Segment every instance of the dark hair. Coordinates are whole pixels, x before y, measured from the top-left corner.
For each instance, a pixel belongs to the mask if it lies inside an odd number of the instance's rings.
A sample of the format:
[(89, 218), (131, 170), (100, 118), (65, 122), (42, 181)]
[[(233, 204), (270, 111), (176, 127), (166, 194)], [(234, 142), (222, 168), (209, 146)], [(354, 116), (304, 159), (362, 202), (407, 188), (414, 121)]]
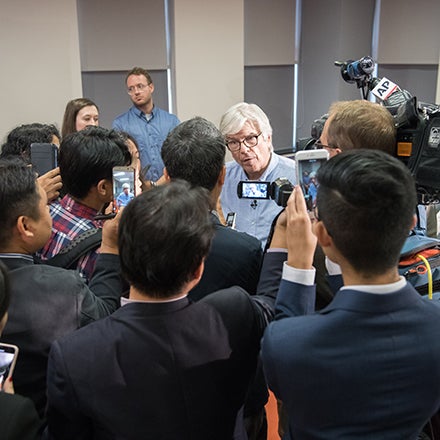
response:
[(171, 179), (183, 179), (195, 186), (200, 186), (211, 191), (215, 186), (224, 165), (226, 147), (224, 138), (220, 131), (209, 121), (200, 117), (196, 117), (181, 123), (170, 132), (163, 144), (161, 153), (164, 164)]
[(106, 129), (101, 127), (89, 126), (83, 130), (71, 134), (62, 140), (60, 147), (59, 165), (65, 191), (69, 194), (80, 199), (85, 197), (93, 186), (96, 186), (99, 181), (103, 179), (112, 180), (112, 168), (115, 166), (125, 166), (130, 164), (131, 160), (131, 155), (123, 139), (116, 131)]
[(195, 272), (208, 253), (214, 230), (209, 214), (209, 193), (201, 188), (191, 188), (187, 182), (177, 180), (143, 193), (131, 201), (123, 211), (119, 228), (119, 240), (121, 267), (123, 274), (131, 285), (140, 291), (159, 298), (172, 296), (180, 292), (185, 283), (191, 280)]
[(26, 163), (30, 164), (30, 147), (32, 143), (51, 143), (54, 135), (60, 139), (60, 134), (56, 126), (52, 124), (32, 123), (30, 124), (24, 124), (17, 127), (10, 131), (5, 142), (2, 147), (0, 158), (4, 158), (12, 156), (20, 156)]
[(0, 261), (0, 320), (2, 320), (8, 309), (10, 301), (10, 289), (8, 272), (6, 266)]
[(320, 167), (317, 176), (319, 183), (317, 199), (318, 214), (332, 238), (336, 247), (357, 271), (366, 275), (380, 274), (397, 265), (401, 249), (411, 227), (417, 202), (415, 184), (410, 172), (399, 160), (379, 150), (352, 150), (337, 155)]
[(134, 75), (141, 75), (145, 76), (146, 79), (148, 84), (152, 84), (153, 82), (151, 77), (149, 73), (146, 69), (139, 67), (134, 67), (127, 73), (126, 78), (125, 82), (126, 81), (127, 82), (129, 76)]
[(72, 100), (67, 103), (64, 114), (63, 118), (62, 129), (62, 134), (61, 132), (63, 138), (69, 134), (76, 132), (76, 120), (78, 112), (83, 108), (89, 106), (95, 106), (99, 113), (99, 107), (91, 100), (87, 98), (78, 98)]
[(12, 235), (12, 231), (16, 224), (18, 217), (24, 215), (35, 219), (39, 219), (39, 207), (40, 197), (36, 181), (36, 176), (31, 167), (27, 166), (21, 159), (15, 158), (9, 159), (0, 159), (0, 243), (2, 247), (8, 244)]

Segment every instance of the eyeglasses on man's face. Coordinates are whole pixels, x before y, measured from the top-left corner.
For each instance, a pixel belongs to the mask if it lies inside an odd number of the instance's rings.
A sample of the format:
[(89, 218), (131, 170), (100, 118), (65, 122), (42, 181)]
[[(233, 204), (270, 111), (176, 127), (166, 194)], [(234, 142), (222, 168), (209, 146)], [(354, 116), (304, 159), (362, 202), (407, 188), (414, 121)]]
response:
[(316, 148), (321, 149), (327, 149), (334, 150), (338, 148), (333, 146), (323, 144), (320, 140), (319, 138), (315, 143)]
[(258, 145), (258, 139), (262, 132), (260, 132), (260, 133), (256, 135), (252, 135), (248, 136), (241, 141), (232, 139), (226, 140), (226, 144), (228, 148), (231, 152), (236, 152), (240, 150), (241, 148), (241, 144), (245, 145), (246, 147), (251, 149)]
[(137, 89), (138, 90), (141, 92), (145, 90), (149, 85), (150, 84), (143, 84), (141, 83), (134, 86), (132, 86), (127, 89), (127, 93), (130, 95), (136, 93)]

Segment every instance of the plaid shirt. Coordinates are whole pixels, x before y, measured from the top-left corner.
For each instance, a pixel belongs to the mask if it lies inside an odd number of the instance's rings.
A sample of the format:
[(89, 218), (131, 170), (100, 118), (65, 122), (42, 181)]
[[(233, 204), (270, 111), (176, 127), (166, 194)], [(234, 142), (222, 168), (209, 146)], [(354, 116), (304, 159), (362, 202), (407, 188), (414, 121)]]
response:
[[(98, 212), (94, 209), (86, 206), (73, 200), (68, 194), (62, 200), (53, 202), (50, 206), (50, 213), (53, 220), (52, 233), (50, 238), (46, 245), (37, 255), (44, 261), (51, 258), (59, 253), (61, 249), (70, 244), (73, 239), (82, 233), (93, 228), (102, 227), (102, 221), (97, 221), (93, 218)], [(78, 261), (77, 268), (83, 278), (88, 282), (92, 275), (95, 265), (95, 263), (99, 249), (84, 254)]]

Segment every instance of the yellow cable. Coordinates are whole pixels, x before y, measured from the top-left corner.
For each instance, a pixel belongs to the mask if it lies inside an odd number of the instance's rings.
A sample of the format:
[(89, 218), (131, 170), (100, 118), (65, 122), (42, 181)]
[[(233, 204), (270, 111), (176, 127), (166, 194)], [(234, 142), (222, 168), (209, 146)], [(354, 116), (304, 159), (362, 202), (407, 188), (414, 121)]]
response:
[(418, 257), (422, 260), (425, 265), (427, 270), (428, 280), (428, 297), (431, 301), (432, 300), (433, 292), (433, 283), (432, 276), (431, 267), (428, 261), (423, 255), (419, 254), (417, 254), (417, 258)]

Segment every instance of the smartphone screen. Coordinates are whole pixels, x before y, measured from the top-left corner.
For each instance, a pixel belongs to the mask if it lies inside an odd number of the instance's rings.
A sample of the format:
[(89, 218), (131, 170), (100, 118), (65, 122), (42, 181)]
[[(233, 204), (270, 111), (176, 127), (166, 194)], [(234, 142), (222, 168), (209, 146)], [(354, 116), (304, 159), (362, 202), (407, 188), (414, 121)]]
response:
[(125, 207), (135, 196), (135, 172), (134, 168), (130, 167), (113, 167), (113, 184), (114, 206), (115, 209), (119, 209), (121, 207)]
[(18, 347), (13, 345), (5, 344), (0, 343), (0, 388), (8, 377), (12, 376), (13, 371), (18, 353)]
[(32, 143), (30, 147), (31, 157), (31, 163), (33, 168), (40, 176), (57, 167), (58, 165), (58, 148), (55, 144), (47, 143)]
[(325, 150), (311, 150), (309, 151), (302, 151), (297, 153), (295, 158), (296, 162), (298, 183), (301, 187), (306, 201), (307, 208), (310, 212), (316, 207), (316, 199), (319, 183), (317, 179), (317, 172), (322, 164), (328, 160), (328, 152)]

